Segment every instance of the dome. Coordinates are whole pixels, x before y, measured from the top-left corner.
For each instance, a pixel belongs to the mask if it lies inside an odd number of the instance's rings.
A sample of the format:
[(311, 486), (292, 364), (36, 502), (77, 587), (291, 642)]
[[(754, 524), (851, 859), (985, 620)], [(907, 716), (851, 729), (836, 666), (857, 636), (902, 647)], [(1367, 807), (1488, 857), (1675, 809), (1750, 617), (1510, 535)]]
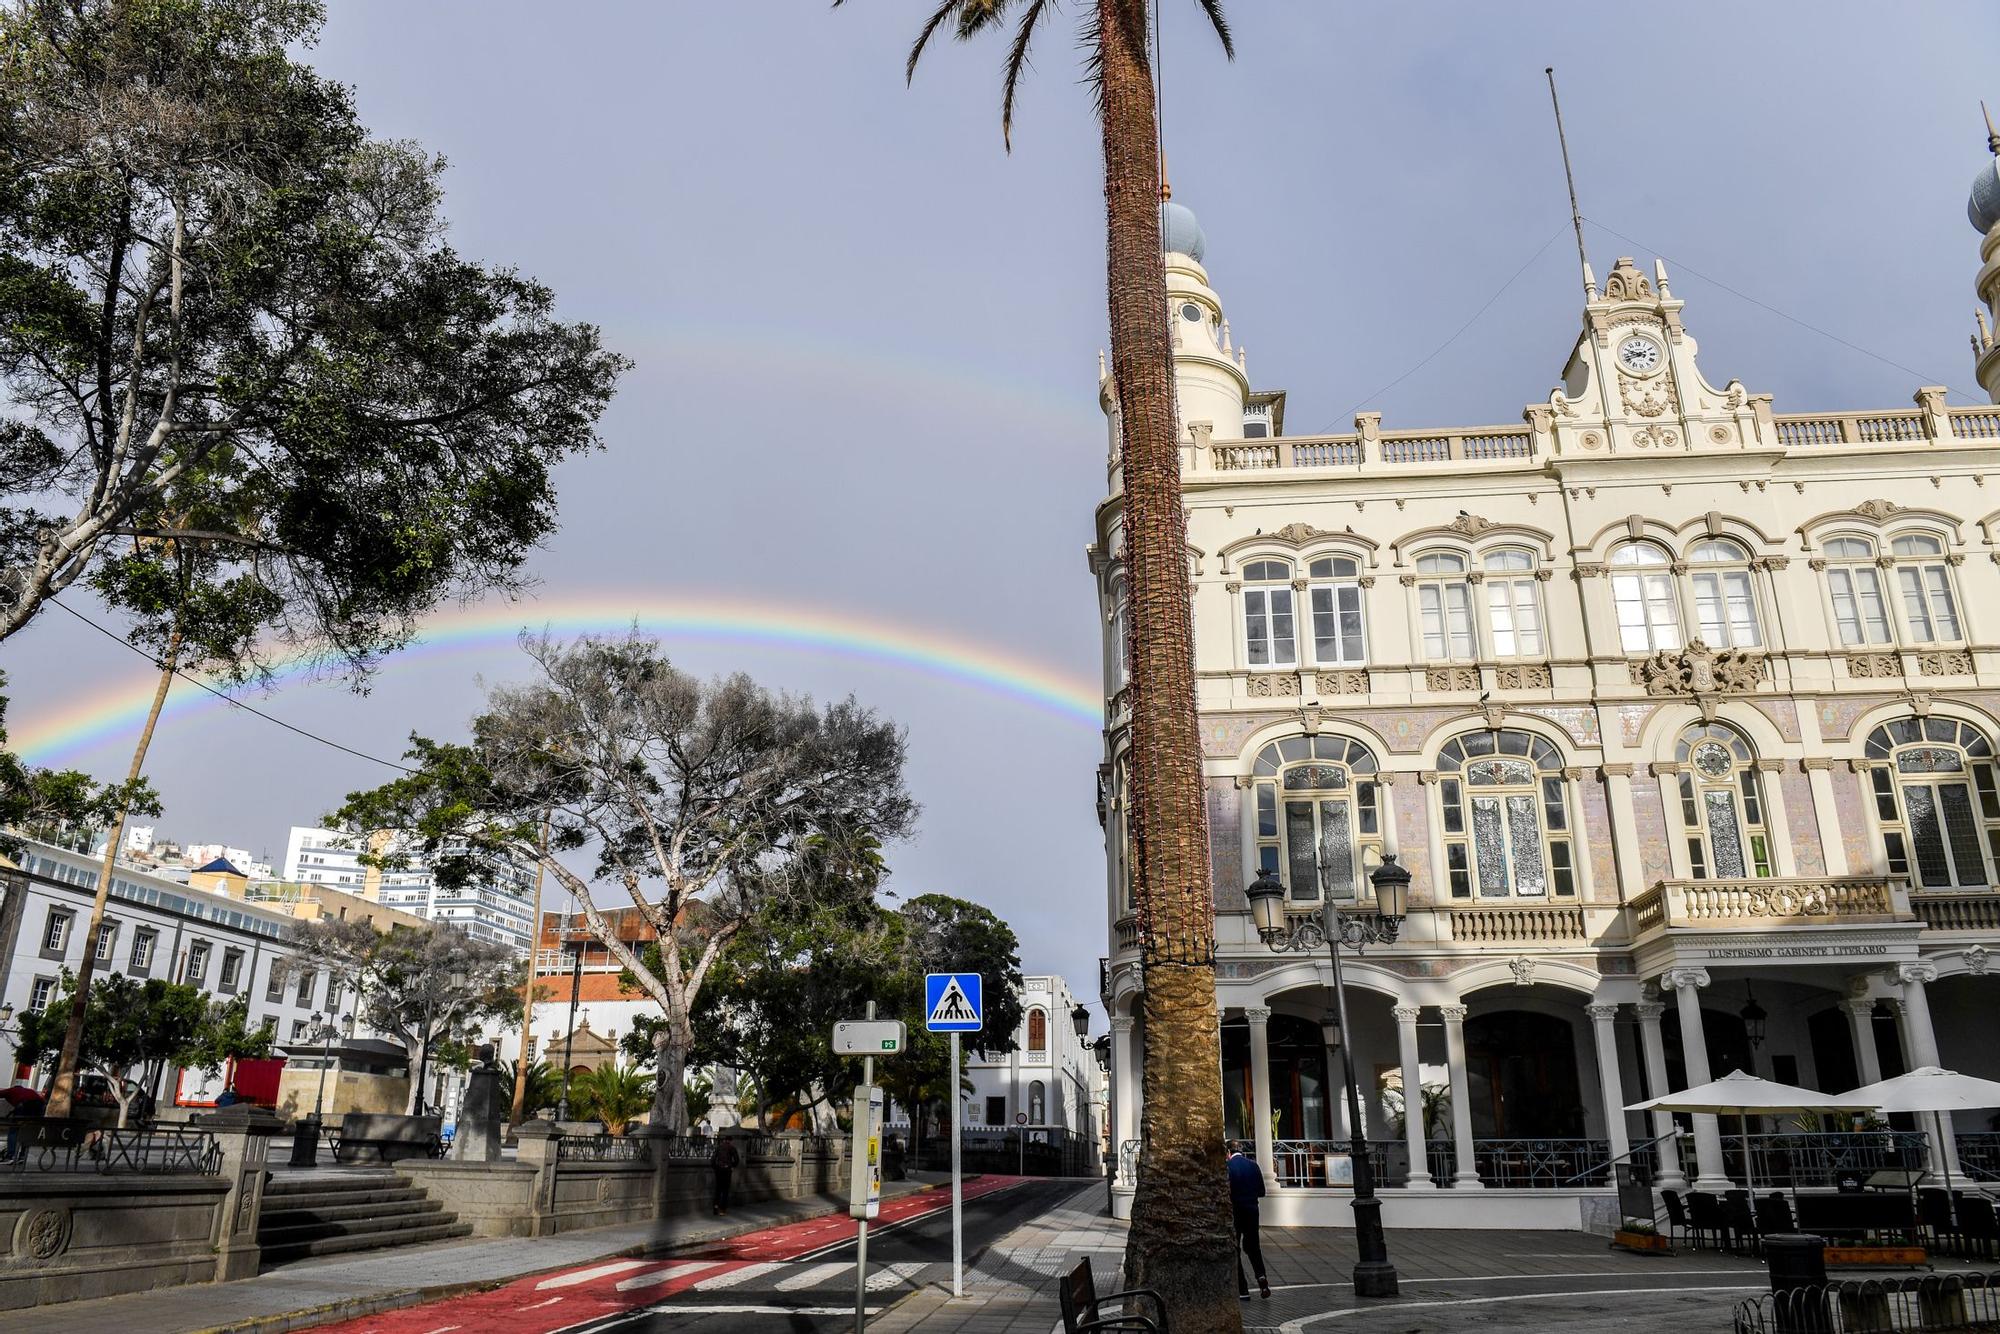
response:
[[(1205, 236), (1194, 214), (1185, 206), (1169, 201), (1163, 206), (1163, 227), (1162, 232), (1163, 248), (1166, 252), (1185, 254), (1200, 264), (1205, 254)], [(1996, 205), (2000, 205), (2000, 198), (1996, 198)], [(2000, 190), (1996, 190), (1996, 196), (2000, 196)]]
[(1991, 230), (1996, 223), (2000, 223), (2000, 155), (1988, 160), (1973, 182), (1968, 205), (1968, 217), (1974, 227), (1983, 234)]

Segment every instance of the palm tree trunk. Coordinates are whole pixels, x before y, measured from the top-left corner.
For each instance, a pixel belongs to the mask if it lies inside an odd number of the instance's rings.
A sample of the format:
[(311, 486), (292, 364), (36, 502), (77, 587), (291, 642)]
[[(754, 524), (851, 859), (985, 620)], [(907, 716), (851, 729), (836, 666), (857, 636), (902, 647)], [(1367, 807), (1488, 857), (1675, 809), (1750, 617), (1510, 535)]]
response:
[(1120, 409), (1127, 575), (1131, 599), (1131, 762), (1135, 891), (1143, 943), (1145, 1040), (1141, 1163), (1126, 1260), (1128, 1282), (1162, 1291), (1176, 1331), (1237, 1331), (1242, 1327), (1230, 1270), (1235, 1249), (1226, 1182), (1205, 803), (1194, 689), (1185, 520), (1159, 217), (1159, 155), (1152, 75), (1146, 50), (1147, 0), (1098, 0), (1099, 73), (1108, 234), (1108, 294), (1114, 384)]
[(541, 937), (542, 907), (545, 867), (550, 842), (551, 812), (545, 809), (541, 827), (535, 873), (528, 966), (522, 989), (522, 1013), (519, 1049), (515, 1066), (515, 1078), (509, 1126), (518, 1127), (527, 1115), (525, 1104), (527, 1090), (528, 1050), (532, 1032), (533, 1004), (536, 981), (535, 962)]
[[(89, 926), (86, 933), (66, 1030), (45, 1112), (47, 1119), (64, 1119), (71, 1115), (89, 992), (95, 968), (97, 939), (104, 919), (118, 851), (130, 808), (122, 804), (108, 834)], [(172, 683), (181, 640), (178, 625), (169, 634), (155, 695), (133, 755), (126, 782), (128, 790), (138, 782), (156, 727)]]

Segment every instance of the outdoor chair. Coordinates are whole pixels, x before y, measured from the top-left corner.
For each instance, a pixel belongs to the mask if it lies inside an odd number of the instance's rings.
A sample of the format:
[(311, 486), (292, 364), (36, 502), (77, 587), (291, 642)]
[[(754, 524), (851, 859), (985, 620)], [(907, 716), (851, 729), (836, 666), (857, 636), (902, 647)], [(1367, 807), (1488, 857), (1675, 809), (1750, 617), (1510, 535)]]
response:
[(1695, 1190), (1686, 1197), (1691, 1228), (1698, 1247), (1704, 1245), (1704, 1238), (1713, 1238), (1713, 1244), (1726, 1249), (1728, 1245), (1727, 1230), (1720, 1203), (1714, 1194)]
[(1922, 1187), (1917, 1192), (1919, 1222), (1930, 1234), (1933, 1245), (1944, 1248), (1948, 1239), (1963, 1248), (1964, 1240), (1954, 1216), (1951, 1195), (1942, 1187)]
[(1754, 1215), (1749, 1191), (1739, 1189), (1726, 1192), (1720, 1204), (1723, 1221), (1733, 1243), (1731, 1249), (1760, 1254), (1762, 1249), (1759, 1224)]
[(1996, 1218), (1992, 1202), (1983, 1195), (1961, 1195), (1957, 1199), (1957, 1215), (1960, 1235), (1968, 1244), (1977, 1243), (1983, 1258), (1993, 1257), (1995, 1243), (2000, 1240), (2000, 1218)]
[(1685, 1240), (1693, 1236), (1690, 1226), (1687, 1211), (1679, 1192), (1671, 1189), (1662, 1189), (1660, 1193), (1667, 1215), (1670, 1246), (1676, 1234)]
[[(1164, 1301), (1160, 1294), (1150, 1289), (1134, 1289), (1097, 1296), (1089, 1259), (1085, 1256), (1063, 1276), (1058, 1287), (1059, 1304), (1065, 1334), (1091, 1334), (1095, 1331), (1138, 1331), (1144, 1334), (1167, 1334), (1168, 1324)], [(1136, 1314), (1098, 1314), (1101, 1306), (1122, 1303), (1128, 1299), (1142, 1299), (1151, 1303), (1155, 1316)]]
[(1782, 1193), (1774, 1192), (1756, 1201), (1756, 1229), (1763, 1237), (1794, 1233), (1796, 1229), (1790, 1203)]

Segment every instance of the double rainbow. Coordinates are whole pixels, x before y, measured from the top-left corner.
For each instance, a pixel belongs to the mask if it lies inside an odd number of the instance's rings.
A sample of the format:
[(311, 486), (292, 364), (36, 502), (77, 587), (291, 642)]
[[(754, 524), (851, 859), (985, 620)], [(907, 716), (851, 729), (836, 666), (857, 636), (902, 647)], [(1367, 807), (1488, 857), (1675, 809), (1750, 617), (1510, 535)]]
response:
[[(387, 659), (381, 671), (450, 654), (512, 646), (523, 626), (547, 629), (558, 636), (621, 632), (634, 625), (667, 643), (691, 641), (769, 647), (880, 664), (1000, 696), (1095, 730), (1102, 726), (1102, 691), (1096, 682), (984, 644), (856, 613), (838, 613), (779, 602), (634, 594), (548, 604), (506, 604), (446, 614), (430, 622), (414, 644)], [(18, 708), (12, 723), (13, 741), (27, 762), (58, 766), (103, 743), (135, 735), (150, 703), (157, 676), (142, 672), (53, 709)], [(230, 708), (226, 702), (183, 683), (169, 698), (164, 717), (185, 718)], [(310, 675), (310, 664), (292, 662), (275, 671), (273, 684), (293, 683)], [(248, 696), (263, 707), (259, 691)]]

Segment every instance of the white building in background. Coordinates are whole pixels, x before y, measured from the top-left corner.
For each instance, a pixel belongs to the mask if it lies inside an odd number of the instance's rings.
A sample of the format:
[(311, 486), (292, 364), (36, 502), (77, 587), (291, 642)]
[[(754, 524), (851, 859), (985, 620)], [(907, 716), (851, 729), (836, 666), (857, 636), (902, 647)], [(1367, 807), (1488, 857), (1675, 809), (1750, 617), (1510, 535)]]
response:
[(1024, 1016), (1015, 1036), (1015, 1051), (987, 1058), (970, 1035), (964, 1042), (964, 1076), (973, 1088), (963, 1104), (967, 1125), (1000, 1127), (1013, 1126), (1024, 1112), (1030, 1126), (1066, 1129), (1094, 1141), (1100, 1136), (1105, 1109), (1104, 1077), (1087, 1038), (1077, 1036), (1073, 1015), (1079, 1002), (1065, 978), (1054, 975), (1036, 975), (1023, 978), (1022, 1001)]
[[(1165, 240), (1209, 834), (1226, 1134), (1251, 1142), (1275, 1188), (1266, 1220), (1347, 1225), (1346, 1141), (1358, 1129), (1370, 1140), (1392, 1225), (1572, 1228), (1612, 1211), (1605, 1165), (1635, 1149), (1658, 1186), (1720, 1190), (1746, 1179), (1739, 1146), (1702, 1115), (1682, 1141), (1625, 1105), (1740, 1069), (1833, 1094), (1926, 1064), (2000, 1077), (1993, 1027), (2000, 917), (2000, 410), (1916, 387), (1913, 406), (1861, 412), (1777, 413), (1771, 395), (1705, 372), (1664, 266), (1619, 258), (1600, 285), (1586, 269), (1579, 337), (1549, 349), (1556, 383), (1509, 424), (1390, 431), (1370, 412), (1339, 435), (1286, 436), (1282, 392), (1254, 392), (1204, 263), (1205, 239), (1192, 212), (1167, 206)], [(1118, 406), (1107, 377), (1108, 483), (1089, 555), (1105, 626), (1106, 751), (1100, 773), (1108, 871), (1105, 1000), (1114, 1031), (1115, 1207), (1129, 1210), (1139, 1156), (1144, 944), (1127, 872), (1129, 714)], [(1350, 1031), (1330, 1025), (1326, 950), (1277, 954), (1254, 930), (1244, 889), (1275, 879), (1290, 918), (1375, 910), (1368, 874), (1393, 854), (1414, 878), (1399, 940), (1344, 957)], [(1977, 374), (2000, 402), (2000, 157), (1979, 172), (1970, 214), (1982, 236)], [(1822, 1187), (1841, 1148), (1770, 1120), (1752, 1140), (1761, 1181)], [(2000, 1177), (2000, 1135), (1984, 1111), (1947, 1118), (1944, 1142), (1920, 1150), (1961, 1176)], [(1350, 1126), (1338, 1091), (1344, 1061), (1357, 1071), (1363, 1126)], [(1401, 1117), (1402, 1089), (1421, 1085), (1440, 1115)], [(1020, 1071), (1008, 1068), (1003, 1109), (1018, 1106)]]
[(295, 826), (290, 829), (284, 865), (284, 880), (327, 885), (426, 919), (454, 926), (477, 939), (498, 942), (525, 952), (530, 946), (535, 867), (505, 860), (494, 865), (488, 878), (457, 889), (440, 886), (430, 868), (416, 859), (406, 868), (386, 871), (361, 865), (361, 848), (345, 842), (346, 836), (328, 829)]

